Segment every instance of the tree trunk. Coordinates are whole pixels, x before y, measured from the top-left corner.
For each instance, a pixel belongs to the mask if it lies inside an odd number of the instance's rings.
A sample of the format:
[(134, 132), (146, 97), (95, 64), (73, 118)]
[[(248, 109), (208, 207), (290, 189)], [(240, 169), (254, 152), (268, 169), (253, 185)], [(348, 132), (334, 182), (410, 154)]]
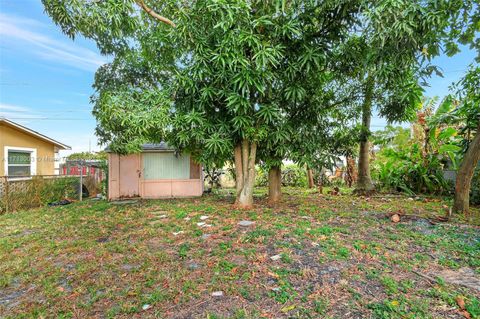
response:
[(347, 169), (345, 177), (345, 180), (349, 188), (351, 188), (354, 183), (355, 183), (357, 179), (357, 175), (355, 165), (356, 167), (354, 158), (350, 157), (351, 156), (346, 156)]
[(242, 140), (239, 144), (237, 144), (234, 151), (235, 159), (236, 185), (236, 199), (235, 204), (241, 208), (251, 208), (253, 205), (253, 193), (255, 178), (255, 164), (257, 144), (254, 142), (250, 142), (246, 140)]
[(279, 166), (272, 166), (269, 171), (269, 203), (273, 204), (279, 202), (281, 198), (281, 167)]
[(474, 138), (470, 144), (466, 153), (458, 170), (456, 180), (455, 191), (455, 195), (453, 207), (453, 212), (459, 212), (464, 213), (466, 218), (470, 217), (469, 216), (469, 196), (471, 184), (472, 177), (480, 159), (480, 123), (479, 123), (476, 134)]
[(370, 131), (371, 113), (373, 98), (374, 83), (373, 78), (369, 76), (367, 79), (365, 90), (365, 96), (362, 108), (362, 131), (360, 137), (360, 147), (358, 165), (358, 179), (355, 192), (360, 193), (369, 193), (373, 192), (375, 188), (371, 179), (369, 164), (369, 141)]
[(315, 186), (314, 182), (313, 173), (312, 168), (311, 170), (308, 166), (307, 168), (307, 174), (308, 188), (313, 188)]

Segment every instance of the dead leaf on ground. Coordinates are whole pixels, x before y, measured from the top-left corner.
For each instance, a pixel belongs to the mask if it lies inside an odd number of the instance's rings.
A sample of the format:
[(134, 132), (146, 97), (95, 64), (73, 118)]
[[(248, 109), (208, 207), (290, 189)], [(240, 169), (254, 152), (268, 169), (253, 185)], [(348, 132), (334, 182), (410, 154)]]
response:
[(392, 214), (391, 220), (392, 222), (397, 223), (400, 221), (400, 216), (398, 214), (394, 214), (393, 216)]
[(456, 302), (458, 306), (461, 310), (464, 310), (465, 308), (465, 302), (463, 297), (461, 296), (457, 296), (456, 298)]

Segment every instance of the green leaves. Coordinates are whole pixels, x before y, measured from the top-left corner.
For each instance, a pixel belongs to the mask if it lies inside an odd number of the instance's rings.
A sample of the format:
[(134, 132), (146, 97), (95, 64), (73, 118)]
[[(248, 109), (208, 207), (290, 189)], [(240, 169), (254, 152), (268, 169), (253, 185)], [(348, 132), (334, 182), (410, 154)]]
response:
[(222, 138), (217, 132), (210, 137), (205, 140), (205, 145), (208, 151), (212, 154), (229, 154), (231, 150), (233, 147), (231, 143), (228, 139)]
[(259, 110), (256, 115), (258, 118), (266, 124), (273, 124), (277, 121), (280, 120), (281, 116), (280, 109), (276, 107), (273, 105), (259, 105)]
[[(288, 157), (312, 165), (323, 163), (341, 153), (351, 153), (358, 131), (354, 125), (367, 74), (375, 78), (374, 103), (389, 121), (400, 121), (413, 118), (423, 90), (418, 83), (420, 77), (439, 72), (435, 67), (423, 62), (438, 54), (443, 40), (449, 53), (457, 52), (456, 40), (472, 44), (475, 40), (474, 21), (469, 19), (473, 0), (434, 0), (422, 1), (388, 0), (375, 1), (295, 0), (254, 1), (240, 0), (158, 1), (144, 0), (155, 11), (175, 21), (175, 28), (155, 20), (133, 0), (118, 1), (42, 0), (46, 11), (68, 36), (73, 37), (79, 34), (95, 41), (102, 53), (113, 56), (113, 61), (99, 69), (95, 78), (94, 114), (98, 121), (97, 133), (103, 143), (112, 143), (115, 148), (126, 152), (138, 150), (139, 143), (164, 139), (171, 145), (190, 152), (199, 158), (219, 163), (229, 158), (236, 143), (243, 138), (257, 141), (262, 162)], [(477, 105), (478, 72), (473, 72), (465, 81), (464, 102), (455, 117), (472, 119)]]
[(444, 144), (439, 147), (439, 153), (441, 154), (456, 153), (461, 151), (462, 149), (462, 148), (456, 145), (452, 144)]
[(285, 96), (286, 100), (293, 101), (298, 101), (303, 99), (306, 95), (306, 90), (302, 87), (298, 85), (294, 85), (290, 86), (285, 89)]
[(279, 64), (280, 59), (282, 55), (281, 48), (280, 46), (275, 47), (275, 48), (267, 46), (265, 46), (257, 52), (253, 57), (256, 63), (257, 67), (258, 68), (263, 69), (267, 67), (274, 67)]
[(457, 135), (457, 131), (455, 128), (451, 127), (448, 127), (441, 131), (437, 138), (438, 140), (442, 140), (444, 141), (448, 140), (452, 137), (456, 135)]

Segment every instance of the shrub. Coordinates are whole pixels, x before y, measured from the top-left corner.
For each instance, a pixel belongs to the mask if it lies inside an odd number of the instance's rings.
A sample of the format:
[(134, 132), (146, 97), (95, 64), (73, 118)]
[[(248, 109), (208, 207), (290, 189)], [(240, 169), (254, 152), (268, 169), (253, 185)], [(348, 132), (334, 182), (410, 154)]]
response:
[[(282, 166), (282, 186), (301, 187), (306, 187), (307, 183), (306, 170), (303, 168), (295, 164), (290, 164)], [(262, 187), (268, 186), (268, 170), (263, 166), (257, 166), (256, 171), (256, 178), (255, 185)]]
[(397, 151), (391, 148), (383, 150), (380, 156), (382, 160), (377, 161), (372, 173), (373, 177), (377, 180), (382, 188), (390, 190), (407, 192), (408, 194), (423, 193), (431, 193), (440, 194), (448, 191), (448, 185), (443, 176), (443, 166), (436, 154), (431, 154), (423, 155), (417, 143)]
[(28, 180), (14, 181), (9, 181), (8, 190), (3, 193), (0, 198), (0, 214), (7, 211), (13, 211), (33, 208), (45, 205), (48, 203), (58, 201), (67, 198), (77, 198), (79, 189), (79, 177), (53, 178), (45, 178), (38, 176)]
[(289, 164), (291, 165), (287, 165), (282, 168), (282, 186), (302, 187), (306, 187), (307, 185), (307, 180), (306, 171), (305, 169), (294, 164)]
[(268, 170), (263, 166), (256, 166), (255, 185), (255, 186), (262, 187), (268, 186)]
[(221, 186), (221, 178), (224, 174), (225, 176), (225, 171), (222, 169), (214, 165), (205, 165), (204, 168), (204, 177), (205, 181), (209, 186), (211, 189), (216, 188), (220, 188)]

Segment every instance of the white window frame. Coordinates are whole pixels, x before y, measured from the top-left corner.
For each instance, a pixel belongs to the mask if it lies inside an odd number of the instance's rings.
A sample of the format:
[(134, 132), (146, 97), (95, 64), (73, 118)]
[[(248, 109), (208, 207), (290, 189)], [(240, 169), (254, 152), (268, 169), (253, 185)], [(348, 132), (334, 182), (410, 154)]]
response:
[(13, 176), (8, 176), (8, 167), (9, 165), (8, 161), (9, 157), (8, 155), (9, 151), (29, 152), (30, 154), (30, 172), (31, 176), (36, 175), (37, 167), (37, 160), (36, 162), (37, 154), (37, 149), (35, 148), (16, 147), (12, 146), (5, 146), (4, 148), (5, 160), (4, 169), (5, 175), (6, 177), (7, 175), (9, 179), (27, 179), (31, 177)]

